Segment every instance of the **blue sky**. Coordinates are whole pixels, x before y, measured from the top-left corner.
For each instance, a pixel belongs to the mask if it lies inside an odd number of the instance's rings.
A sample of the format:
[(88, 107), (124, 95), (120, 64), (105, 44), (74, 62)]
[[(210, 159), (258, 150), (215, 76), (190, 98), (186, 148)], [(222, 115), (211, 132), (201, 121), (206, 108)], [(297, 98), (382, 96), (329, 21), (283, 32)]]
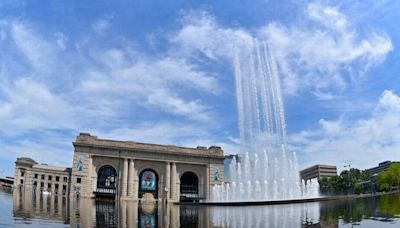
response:
[(228, 153), (238, 153), (238, 131), (232, 59), (231, 53), (236, 42), (255, 38), (269, 42), (273, 49), (279, 68), (282, 83), (288, 129), (289, 148), (299, 154), (300, 168), (319, 163), (336, 164), (340, 170), (347, 163), (359, 168), (368, 168), (383, 160), (400, 160), (400, 87), (399, 70), (400, 62), (398, 46), (400, 39), (400, 2), (394, 0), (328, 1), (199, 1), (48, 1), (0, 1), (0, 175), (12, 175), (15, 157), (27, 156), (49, 164), (69, 166), (72, 161), (73, 148), (71, 143), (79, 132), (89, 132), (102, 138), (191, 146), (218, 144)]

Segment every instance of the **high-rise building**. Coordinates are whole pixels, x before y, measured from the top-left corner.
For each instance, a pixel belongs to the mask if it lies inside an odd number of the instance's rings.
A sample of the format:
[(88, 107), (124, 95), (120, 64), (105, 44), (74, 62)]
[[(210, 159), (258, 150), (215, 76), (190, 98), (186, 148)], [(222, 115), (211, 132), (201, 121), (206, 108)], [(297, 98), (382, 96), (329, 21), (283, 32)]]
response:
[(389, 169), (390, 166), (394, 163), (398, 163), (400, 162), (384, 161), (380, 163), (379, 162), (378, 166), (368, 169), (366, 170), (369, 170), (371, 174), (372, 177), (376, 177), (381, 173)]
[(337, 176), (337, 170), (336, 166), (320, 164), (318, 164), (313, 166), (312, 166), (302, 170), (300, 172), (301, 179), (306, 180), (308, 180), (316, 178), (320, 179), (322, 177), (328, 177)]

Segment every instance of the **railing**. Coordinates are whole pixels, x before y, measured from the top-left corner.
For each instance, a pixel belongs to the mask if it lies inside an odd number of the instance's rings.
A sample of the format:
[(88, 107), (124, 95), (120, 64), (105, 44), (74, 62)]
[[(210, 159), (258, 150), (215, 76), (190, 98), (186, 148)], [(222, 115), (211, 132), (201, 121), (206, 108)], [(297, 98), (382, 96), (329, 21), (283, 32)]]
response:
[(180, 188), (180, 196), (181, 200), (188, 200), (197, 199), (199, 198), (198, 187), (194, 185), (181, 185)]
[(180, 192), (183, 193), (194, 194), (198, 194), (198, 187), (194, 185), (181, 185), (180, 188)]
[(95, 193), (103, 194), (107, 194), (114, 195), (116, 194), (116, 189), (115, 187), (103, 186), (97, 186)]

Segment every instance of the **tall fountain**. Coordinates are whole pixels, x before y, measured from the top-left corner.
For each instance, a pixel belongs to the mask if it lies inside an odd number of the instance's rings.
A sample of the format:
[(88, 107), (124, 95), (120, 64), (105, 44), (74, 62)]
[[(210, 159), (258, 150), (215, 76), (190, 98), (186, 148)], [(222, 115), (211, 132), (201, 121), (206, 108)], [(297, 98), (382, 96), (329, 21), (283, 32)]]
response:
[(236, 160), (235, 156), (229, 167), (229, 180), (221, 185), (215, 185), (212, 190), (212, 201), (216, 202), (229, 201), (259, 201), (310, 198), (318, 197), (319, 193), (318, 180), (301, 181), (299, 174), (298, 162), (296, 153), (287, 153), (286, 148), (286, 126), (283, 101), (277, 67), (270, 47), (266, 43), (255, 40), (253, 42), (244, 44), (235, 48), (234, 62), (236, 86), (237, 106), (239, 119), (240, 145), (241, 153)]

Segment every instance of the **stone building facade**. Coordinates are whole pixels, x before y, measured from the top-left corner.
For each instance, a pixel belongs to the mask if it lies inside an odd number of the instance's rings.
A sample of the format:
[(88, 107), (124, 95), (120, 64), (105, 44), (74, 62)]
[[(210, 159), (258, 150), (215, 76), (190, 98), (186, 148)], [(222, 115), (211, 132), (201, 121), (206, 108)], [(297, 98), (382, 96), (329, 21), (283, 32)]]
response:
[[(148, 144), (129, 141), (120, 141), (100, 139), (87, 133), (79, 133), (74, 144), (73, 168), (59, 168), (50, 166), (40, 165), (28, 158), (18, 158), (16, 163), (15, 186), (26, 189), (38, 189), (37, 185), (33, 186), (29, 180), (34, 179), (37, 175), (41, 191), (55, 192), (56, 182), (49, 184), (49, 175), (53, 182), (56, 175), (68, 178), (67, 192), (72, 197), (90, 198), (101, 197), (114, 197), (122, 200), (176, 202), (182, 200), (209, 199), (212, 186), (224, 182), (224, 159), (223, 150), (218, 146), (190, 148), (167, 145)], [(45, 175), (43, 181), (41, 175)]]
[(14, 188), (22, 188), (27, 191), (32, 191), (36, 193), (50, 193), (58, 195), (68, 195), (69, 193), (71, 172), (71, 168), (62, 167), (54, 166), (50, 166), (46, 164), (39, 164), (31, 158), (22, 157), (17, 159), (15, 163), (16, 167), (15, 172)]

